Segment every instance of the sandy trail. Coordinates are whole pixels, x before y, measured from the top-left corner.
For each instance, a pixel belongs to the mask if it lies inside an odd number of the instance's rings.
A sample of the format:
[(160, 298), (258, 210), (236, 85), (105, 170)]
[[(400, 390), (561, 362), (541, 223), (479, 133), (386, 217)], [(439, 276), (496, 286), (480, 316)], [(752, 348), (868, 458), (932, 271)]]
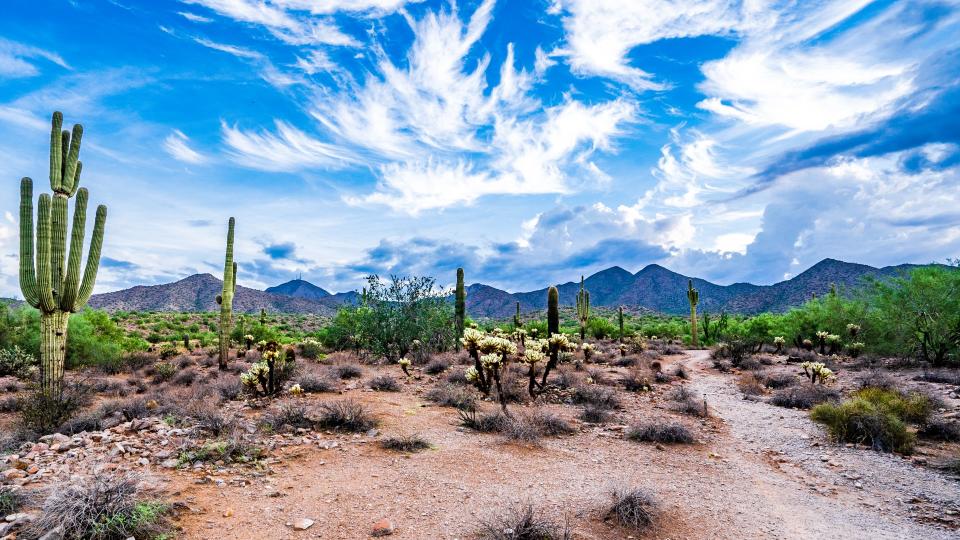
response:
[[(566, 516), (579, 539), (628, 538), (630, 533), (603, 522), (598, 513), (612, 486), (627, 485), (648, 488), (661, 500), (664, 517), (649, 538), (956, 538), (956, 532), (910, 519), (911, 500), (921, 497), (937, 503), (960, 501), (960, 484), (896, 457), (830, 445), (804, 414), (742, 399), (731, 377), (711, 371), (705, 351), (692, 351), (685, 357), (675, 357), (666, 364), (685, 363), (692, 371), (691, 387), (708, 398), (714, 417), (706, 421), (682, 418), (699, 432), (701, 443), (657, 450), (653, 445), (632, 443), (621, 438), (623, 424), (664, 413), (659, 393), (628, 395), (617, 421), (603, 427), (586, 425), (575, 436), (545, 440), (539, 449), (505, 444), (498, 435), (480, 435), (458, 427), (455, 410), (427, 405), (421, 394), (428, 385), (410, 382), (401, 394), (381, 394), (356, 389), (344, 393), (371, 407), (381, 417), (383, 434), (418, 433), (435, 445), (432, 449), (409, 457), (383, 451), (367, 436), (323, 435), (323, 441), (286, 449), (267, 475), (227, 473), (213, 477), (225, 482), (198, 484), (193, 472), (177, 472), (169, 489), (192, 508), (180, 518), (184, 538), (278, 539), (283, 538), (368, 538), (372, 523), (387, 517), (398, 527), (392, 539), (467, 539), (480, 521), (509, 506), (529, 501), (553, 516)], [(295, 531), (286, 524), (304, 516), (316, 522), (308, 531)], [(572, 420), (578, 408), (553, 405), (554, 410)]]

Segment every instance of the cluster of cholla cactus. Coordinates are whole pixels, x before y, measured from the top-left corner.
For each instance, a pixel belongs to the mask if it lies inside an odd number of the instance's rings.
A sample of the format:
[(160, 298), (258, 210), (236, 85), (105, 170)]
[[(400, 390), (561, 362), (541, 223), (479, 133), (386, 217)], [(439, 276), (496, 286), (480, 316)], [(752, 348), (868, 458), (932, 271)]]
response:
[[(83, 129), (78, 123), (71, 132), (62, 129), (63, 116), (59, 111), (53, 115), (50, 142), (50, 180), (52, 195), (44, 193), (39, 196), (36, 232), (33, 225), (33, 182), (28, 176), (21, 180), (19, 274), (20, 285), (25, 301), (40, 311), (41, 341), (40, 385), (42, 394), (58, 400), (62, 392), (69, 315), (83, 307), (92, 294), (99, 266), (107, 209), (102, 205), (98, 206), (86, 264), (81, 276), (88, 196), (87, 190), (79, 187), (82, 164), (78, 159)], [(68, 254), (68, 201), (76, 194)]]
[(691, 343), (694, 348), (699, 347), (699, 339), (697, 325), (697, 306), (699, 302), (699, 291), (693, 287), (692, 280), (688, 280), (688, 285), (687, 296), (690, 307), (691, 335)]
[(784, 336), (775, 336), (773, 339), (773, 343), (776, 348), (773, 354), (781, 354), (786, 342)]
[(458, 268), (456, 274), (455, 303), (455, 341), (457, 352), (460, 348), (460, 339), (464, 336), (465, 324), (466, 300), (466, 295), (464, 283), (464, 272), (463, 268)]
[(584, 277), (581, 275), (581, 285), (576, 297), (576, 311), (580, 329), (580, 338), (582, 342), (585, 339), (586, 327), (589, 321), (590, 309), (590, 298), (589, 291), (585, 289), (585, 284)]
[(488, 335), (473, 329), (467, 329), (463, 338), (463, 344), (475, 359), (475, 366), (469, 367), (465, 374), (468, 381), (475, 385), (485, 394), (489, 393), (491, 386), (496, 386), (497, 394), (502, 410), (507, 413), (506, 396), (502, 386), (502, 375), (508, 364), (510, 356), (516, 356), (519, 350), (514, 342), (500, 335)]
[(862, 353), (865, 346), (864, 342), (853, 342), (848, 345), (848, 351), (849, 355), (853, 358), (859, 357)]
[(804, 370), (805, 376), (810, 379), (811, 383), (814, 384), (818, 383), (823, 384), (834, 378), (834, 373), (821, 362), (812, 362), (808, 361), (802, 363), (800, 367)]
[(276, 395), (281, 388), (282, 378), (288, 367), (288, 353), (275, 341), (261, 341), (256, 345), (261, 354), (261, 361), (251, 366), (249, 370), (240, 376), (241, 383), (255, 395), (262, 396), (269, 396)]
[(581, 344), (581, 349), (583, 353), (585, 362), (589, 362), (590, 361), (595, 351), (594, 345), (585, 342)]
[(826, 354), (826, 349), (827, 339), (831, 334), (826, 331), (817, 331), (815, 335), (817, 339), (817, 344), (819, 348), (819, 352), (821, 355)]
[(222, 292), (215, 298), (220, 307), (219, 350), (219, 359), (218, 364), (221, 371), (228, 368), (230, 340), (233, 322), (233, 300), (236, 289), (236, 283), (237, 265), (233, 258), (235, 219), (230, 217), (228, 223), (228, 228)]
[(410, 371), (411, 364), (411, 360), (405, 357), (403, 357), (398, 361), (398, 365), (405, 376), (409, 378), (412, 375)]

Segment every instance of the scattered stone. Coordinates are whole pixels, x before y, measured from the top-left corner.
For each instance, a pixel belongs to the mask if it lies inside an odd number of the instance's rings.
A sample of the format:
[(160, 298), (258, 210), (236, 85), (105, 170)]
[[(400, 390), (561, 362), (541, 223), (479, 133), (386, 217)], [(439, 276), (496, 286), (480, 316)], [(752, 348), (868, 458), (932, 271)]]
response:
[(377, 537), (390, 535), (394, 533), (395, 528), (393, 523), (389, 519), (385, 518), (375, 523), (372, 528), (371, 532), (371, 536)]
[(308, 518), (299, 518), (293, 522), (292, 526), (294, 530), (306, 530), (310, 528), (314, 523), (314, 521)]

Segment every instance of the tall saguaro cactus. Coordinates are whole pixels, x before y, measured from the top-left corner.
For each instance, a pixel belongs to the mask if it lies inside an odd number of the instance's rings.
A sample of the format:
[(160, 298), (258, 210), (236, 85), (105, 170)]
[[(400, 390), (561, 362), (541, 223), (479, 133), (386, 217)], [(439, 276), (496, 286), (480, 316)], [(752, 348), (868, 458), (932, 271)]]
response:
[(693, 288), (692, 284), (692, 280), (688, 280), (688, 286), (687, 295), (690, 306), (691, 316), (691, 342), (693, 347), (699, 347), (699, 341), (697, 325), (697, 313), (696, 309), (699, 301), (699, 293), (697, 289)]
[(548, 322), (547, 335), (548, 340), (553, 335), (559, 333), (559, 293), (556, 287), (551, 286), (548, 290), (547, 313), (547, 324)]
[(582, 342), (585, 338), (586, 326), (589, 320), (590, 304), (589, 291), (585, 289), (585, 284), (583, 276), (581, 276), (581, 284), (580, 289), (576, 297), (576, 308), (577, 316), (580, 326), (580, 336)]
[[(78, 158), (83, 129), (81, 125), (74, 125), (72, 132), (61, 131), (63, 118), (61, 112), (54, 112), (52, 120), (50, 155), (50, 179), (52, 194), (39, 194), (35, 245), (33, 219), (33, 182), (26, 176), (21, 182), (20, 225), (20, 257), (19, 282), (26, 302), (41, 311), (41, 391), (47, 396), (56, 398), (61, 396), (69, 316), (83, 307), (91, 296), (99, 266), (107, 209), (102, 205), (98, 206), (86, 266), (81, 280), (80, 271), (83, 254), (88, 190), (78, 187), (82, 165)], [(66, 246), (68, 202), (76, 194), (68, 255)]]
[(236, 289), (236, 281), (237, 265), (233, 257), (235, 218), (229, 217), (223, 283), (222, 293), (215, 298), (220, 307), (219, 350), (219, 369), (226, 369), (229, 357), (230, 337), (232, 332), (233, 318), (232, 309), (234, 296)]
[(458, 268), (456, 272), (455, 307), (455, 347), (458, 352), (461, 346), (461, 338), (463, 337), (465, 326), (465, 310), (466, 312), (465, 299), (464, 272), (463, 268)]
[(624, 321), (624, 312), (622, 304), (618, 309), (619, 340), (618, 338), (618, 342), (622, 343), (624, 339), (625, 330)]
[(521, 309), (520, 302), (516, 300), (516, 312), (514, 318), (514, 324), (515, 328), (519, 329), (523, 327), (523, 322), (521, 316)]

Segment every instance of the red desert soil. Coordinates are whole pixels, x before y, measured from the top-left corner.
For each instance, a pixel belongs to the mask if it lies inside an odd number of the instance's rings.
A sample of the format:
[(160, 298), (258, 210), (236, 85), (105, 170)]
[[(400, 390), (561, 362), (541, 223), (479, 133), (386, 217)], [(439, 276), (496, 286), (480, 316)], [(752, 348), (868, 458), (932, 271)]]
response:
[[(614, 486), (642, 487), (657, 495), (664, 515), (655, 530), (642, 538), (958, 538), (950, 523), (924, 523), (925, 504), (960, 501), (960, 483), (895, 456), (832, 445), (802, 411), (787, 410), (742, 398), (730, 376), (711, 371), (706, 351), (692, 351), (665, 363), (685, 363), (692, 371), (690, 386), (709, 401), (712, 416), (708, 421), (683, 419), (698, 430), (699, 444), (658, 447), (623, 440), (621, 426), (662, 411), (658, 399), (644, 393), (630, 398), (618, 420), (604, 427), (589, 426), (574, 436), (544, 439), (539, 449), (506, 444), (499, 435), (478, 434), (458, 427), (457, 411), (435, 406), (410, 392), (395, 394), (354, 390), (344, 393), (373, 408), (381, 421), (381, 435), (419, 434), (432, 443), (433, 449), (408, 456), (382, 450), (370, 436), (328, 435), (325, 443), (284, 448), (269, 473), (259, 476), (226, 474), (201, 484), (193, 472), (179, 472), (171, 477), (166, 491), (189, 506), (179, 519), (183, 539), (369, 538), (373, 523), (387, 517), (397, 527), (392, 539), (468, 539), (480, 521), (508, 508), (528, 501), (551, 516), (566, 516), (577, 539), (641, 538), (603, 521), (599, 513)], [(316, 522), (307, 530), (297, 532), (289, 525), (302, 517)], [(572, 421), (578, 407), (550, 406)]]

